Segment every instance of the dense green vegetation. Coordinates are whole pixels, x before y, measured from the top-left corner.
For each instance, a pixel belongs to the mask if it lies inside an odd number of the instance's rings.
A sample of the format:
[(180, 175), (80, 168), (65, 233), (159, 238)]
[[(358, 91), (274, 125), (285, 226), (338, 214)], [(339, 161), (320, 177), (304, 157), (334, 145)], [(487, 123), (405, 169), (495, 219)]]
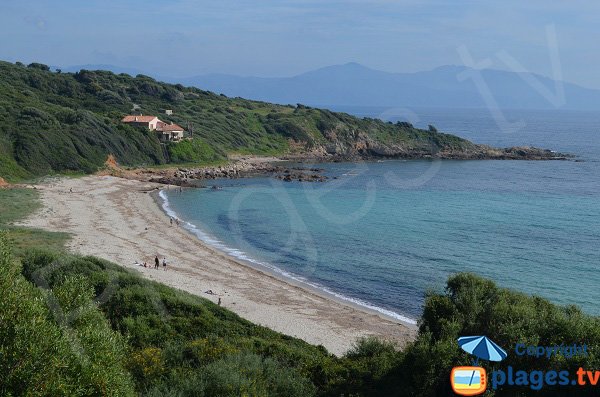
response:
[[(0, 389), (20, 395), (29, 391), (35, 394), (59, 394), (44, 383), (42, 391), (37, 389), (40, 379), (51, 379), (66, 390), (85, 390), (97, 395), (130, 394), (132, 387), (142, 395), (228, 396), (292, 396), (339, 395), (353, 391), (370, 390), (369, 381), (363, 384), (363, 378), (375, 379), (387, 370), (398, 356), (393, 347), (374, 341), (365, 341), (347, 358), (337, 358), (327, 353), (324, 349), (253, 324), (207, 300), (149, 281), (116, 265), (91, 257), (79, 257), (46, 251), (30, 251), (21, 258), (21, 267), (8, 255), (6, 240), (1, 238), (2, 258), (0, 265), (2, 283), (0, 335), (0, 368), (5, 372), (14, 366), (21, 355), (27, 355), (27, 365), (14, 375), (0, 381)], [(104, 366), (93, 379), (84, 372), (77, 380), (76, 371), (96, 371), (95, 367), (100, 361)], [(81, 363), (64, 370), (59, 364), (73, 360), (72, 355), (89, 366), (84, 368)], [(11, 336), (24, 327), (29, 327), (18, 340)], [(56, 361), (56, 367), (44, 365), (51, 358)], [(98, 388), (111, 383), (112, 390)], [(99, 306), (91, 304), (93, 297)]]
[[(100, 71), (81, 71), (77, 73), (57, 73), (40, 64), (23, 65), (0, 62), (0, 176), (12, 180), (58, 172), (73, 171), (94, 172), (111, 153), (124, 165), (155, 165), (169, 162), (215, 162), (233, 152), (241, 153), (279, 155), (293, 151), (334, 150), (342, 154), (359, 153), (382, 155), (392, 147), (395, 154), (428, 153), (450, 148), (463, 149), (473, 146), (468, 141), (449, 135), (414, 128), (408, 123), (393, 124), (373, 119), (359, 119), (349, 115), (301, 106), (283, 106), (222, 96), (198, 89), (161, 83), (141, 74), (136, 77)], [(134, 104), (140, 106), (137, 111), (158, 116), (165, 121), (175, 122), (193, 131), (194, 141), (162, 146), (154, 133), (119, 123), (121, 118), (132, 111)], [(165, 109), (174, 109), (174, 115), (166, 116)]]
[(93, 292), (87, 285), (87, 280), (81, 277), (72, 277), (61, 280), (52, 291), (39, 289), (24, 279), (16, 262), (12, 260), (5, 236), (0, 235), (0, 368), (3, 375), (0, 381), (0, 395), (134, 395), (132, 378), (124, 366), (126, 347), (124, 339), (116, 332), (111, 329), (107, 320), (92, 302)]
[[(332, 356), (323, 349), (253, 324), (207, 300), (143, 279), (136, 274), (101, 259), (34, 250), (23, 255), (20, 262), (10, 258), (5, 237), (0, 237), (0, 369), (4, 375), (0, 380), (0, 393), (43, 395), (130, 395), (134, 393), (149, 396), (433, 396), (450, 395), (449, 372), (454, 365), (471, 365), (471, 358), (457, 347), (458, 336), (486, 334), (509, 350), (509, 357), (502, 363), (484, 364), (490, 373), (494, 368), (512, 367), (528, 370), (570, 370), (573, 375), (580, 366), (589, 369), (600, 369), (600, 359), (595, 352), (600, 348), (600, 321), (573, 307), (558, 307), (542, 299), (499, 288), (493, 283), (470, 274), (460, 274), (450, 278), (445, 293), (432, 293), (427, 298), (417, 340), (400, 353), (391, 345), (372, 339), (362, 340), (343, 357)], [(588, 343), (590, 356), (569, 359), (559, 356), (550, 359), (518, 357), (507, 348), (518, 342), (541, 345)], [(530, 396), (596, 395), (594, 388), (546, 388), (539, 392), (523, 387), (509, 387), (486, 394), (500, 396)]]
[[(496, 286), (493, 282), (468, 274), (459, 274), (449, 278), (445, 294), (432, 293), (428, 296), (420, 324), (419, 338), (407, 351), (403, 363), (398, 372), (398, 382), (405, 384), (410, 395), (444, 395), (448, 389), (448, 375), (452, 367), (458, 365), (471, 365), (472, 358), (457, 348), (456, 338), (467, 335), (486, 335), (505, 348), (509, 357), (500, 363), (485, 363), (488, 373), (495, 369), (505, 369), (509, 366), (528, 371), (569, 370), (573, 379), (579, 367), (594, 370), (600, 368), (600, 319), (583, 313), (575, 306), (560, 307), (540, 297), (533, 297)], [(567, 359), (561, 355), (540, 358), (515, 355), (514, 348), (517, 343), (536, 346), (571, 345), (575, 343), (588, 345), (589, 356)], [(533, 395), (556, 396), (598, 396), (597, 388), (551, 387), (547, 386), (540, 392), (523, 387), (506, 387), (497, 391), (496, 396), (524, 396)]]

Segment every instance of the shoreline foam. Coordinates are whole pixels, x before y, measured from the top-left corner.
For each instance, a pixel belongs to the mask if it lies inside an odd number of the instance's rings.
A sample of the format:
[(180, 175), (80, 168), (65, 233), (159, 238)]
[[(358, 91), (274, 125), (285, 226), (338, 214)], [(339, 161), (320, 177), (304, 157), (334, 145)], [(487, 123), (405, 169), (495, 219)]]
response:
[(346, 304), (352, 305), (361, 310), (367, 310), (394, 321), (399, 321), (408, 325), (417, 326), (417, 320), (384, 308), (379, 307), (370, 303), (357, 298), (349, 297), (337, 292), (331, 290), (327, 287), (291, 273), (271, 264), (259, 261), (249, 256), (243, 251), (228, 246), (219, 240), (211, 236), (196, 225), (189, 222), (182, 218), (170, 207), (170, 203), (164, 189), (161, 189), (155, 197), (156, 202), (168, 216), (182, 222), (184, 228), (204, 243), (209, 245), (213, 248), (220, 251), (245, 265), (260, 271), (266, 271), (271, 275), (282, 279), (282, 281), (296, 284), (302, 288), (308, 288), (313, 292), (321, 294), (330, 299), (334, 299)]

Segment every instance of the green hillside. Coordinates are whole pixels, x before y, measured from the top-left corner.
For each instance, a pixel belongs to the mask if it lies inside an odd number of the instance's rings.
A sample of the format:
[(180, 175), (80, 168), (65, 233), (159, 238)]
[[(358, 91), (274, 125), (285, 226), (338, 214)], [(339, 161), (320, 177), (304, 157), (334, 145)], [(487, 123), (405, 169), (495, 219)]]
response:
[[(0, 62), (0, 176), (10, 180), (59, 172), (92, 172), (102, 165), (109, 154), (113, 154), (121, 164), (134, 166), (164, 164), (168, 162), (213, 162), (224, 159), (228, 153), (281, 155), (292, 153), (332, 154), (340, 156), (389, 156), (420, 157), (441, 151), (468, 152), (478, 147), (465, 140), (449, 135), (414, 128), (408, 123), (393, 124), (373, 119), (359, 119), (349, 115), (300, 106), (283, 106), (236, 98), (229, 98), (202, 90), (157, 82), (150, 77), (139, 75), (135, 78), (128, 75), (101, 71), (81, 71), (75, 74), (52, 72), (47, 66), (40, 64), (23, 65)], [(148, 115), (156, 115), (165, 121), (171, 121), (194, 130), (194, 141), (171, 144), (163, 148), (154, 133), (120, 123), (121, 117), (132, 112), (134, 104), (139, 105), (139, 112)], [(172, 116), (165, 115), (165, 109), (175, 110)]]

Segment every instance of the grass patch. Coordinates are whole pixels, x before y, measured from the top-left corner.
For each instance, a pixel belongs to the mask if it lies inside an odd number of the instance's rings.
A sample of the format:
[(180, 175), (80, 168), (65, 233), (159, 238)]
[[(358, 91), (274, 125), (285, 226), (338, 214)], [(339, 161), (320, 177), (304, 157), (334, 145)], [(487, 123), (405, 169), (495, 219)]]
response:
[(40, 208), (41, 204), (39, 201), (39, 192), (33, 189), (21, 188), (14, 188), (10, 189), (0, 189), (0, 226), (6, 226), (27, 216)]
[(39, 192), (33, 189), (23, 188), (12, 188), (10, 189), (0, 189), (0, 230), (5, 230), (7, 239), (11, 242), (15, 255), (20, 256), (32, 249), (36, 247), (45, 247), (51, 250), (59, 250), (63, 249), (66, 242), (70, 237), (68, 233), (53, 232), (37, 229), (15, 226), (14, 223), (25, 218), (37, 210), (41, 207)]

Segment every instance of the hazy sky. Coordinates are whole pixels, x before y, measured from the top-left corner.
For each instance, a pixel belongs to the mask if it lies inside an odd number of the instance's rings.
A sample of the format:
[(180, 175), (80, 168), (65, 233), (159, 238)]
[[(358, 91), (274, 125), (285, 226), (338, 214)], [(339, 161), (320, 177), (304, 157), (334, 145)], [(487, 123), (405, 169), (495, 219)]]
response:
[[(600, 2), (575, 0), (560, 2), (539, 1), (415, 0), (306, 0), (302, 1), (284, 0), (199, 1), (185, 0), (0, 0), (0, 60), (28, 62), (37, 61), (52, 65), (109, 64), (136, 68), (154, 74), (179, 77), (212, 72), (265, 76), (289, 76), (320, 67), (354, 61), (376, 69), (398, 72), (425, 70), (448, 64), (464, 64), (458, 50), (462, 48), (470, 53), (475, 61), (490, 60), (494, 68), (509, 69), (514, 66), (507, 65), (507, 55), (528, 70), (590, 87), (600, 88), (599, 62), (600, 58)], [(552, 51), (559, 54), (551, 63)]]

